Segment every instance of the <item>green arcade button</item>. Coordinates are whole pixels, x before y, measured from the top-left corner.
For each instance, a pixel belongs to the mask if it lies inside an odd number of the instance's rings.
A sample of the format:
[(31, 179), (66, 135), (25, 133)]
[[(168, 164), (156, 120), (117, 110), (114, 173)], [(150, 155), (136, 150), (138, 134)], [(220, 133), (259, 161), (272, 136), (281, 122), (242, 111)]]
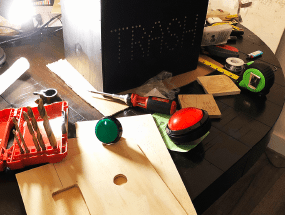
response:
[(95, 133), (97, 138), (102, 142), (106, 144), (116, 143), (121, 137), (122, 133), (122, 128), (121, 124), (115, 117), (109, 116), (108, 117), (104, 117), (104, 118), (98, 121), (95, 127)]

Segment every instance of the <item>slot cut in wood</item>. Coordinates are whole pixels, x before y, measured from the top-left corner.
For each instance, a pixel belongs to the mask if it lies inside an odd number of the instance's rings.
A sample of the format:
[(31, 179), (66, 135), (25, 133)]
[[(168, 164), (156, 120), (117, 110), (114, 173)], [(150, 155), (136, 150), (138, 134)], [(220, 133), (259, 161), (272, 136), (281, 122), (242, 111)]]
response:
[(90, 215), (90, 213), (87, 206), (84, 198), (80, 189), (77, 184), (73, 185), (58, 191), (54, 192), (52, 195), (53, 200), (54, 200), (59, 211), (65, 211), (66, 213), (67, 214), (74, 215), (78, 214), (83, 215)]

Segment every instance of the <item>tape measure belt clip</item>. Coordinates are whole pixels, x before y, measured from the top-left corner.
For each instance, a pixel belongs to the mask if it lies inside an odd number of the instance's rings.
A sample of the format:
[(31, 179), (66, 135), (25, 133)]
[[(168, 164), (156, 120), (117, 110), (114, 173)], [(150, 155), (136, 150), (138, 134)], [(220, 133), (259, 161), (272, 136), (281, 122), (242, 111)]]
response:
[(264, 95), (268, 94), (271, 87), (273, 86), (275, 78), (275, 75), (272, 69), (269, 65), (262, 63), (256, 62), (254, 62), (247, 66), (240, 82), (239, 85), (240, 86), (245, 88), (252, 92), (264, 94)]
[(254, 68), (249, 68), (251, 69), (248, 69), (244, 72), (243, 77), (240, 83), (239, 82), (239, 86), (243, 87), (247, 89), (252, 92), (258, 92), (262, 91), (265, 87), (265, 79), (263, 75), (259, 70)]

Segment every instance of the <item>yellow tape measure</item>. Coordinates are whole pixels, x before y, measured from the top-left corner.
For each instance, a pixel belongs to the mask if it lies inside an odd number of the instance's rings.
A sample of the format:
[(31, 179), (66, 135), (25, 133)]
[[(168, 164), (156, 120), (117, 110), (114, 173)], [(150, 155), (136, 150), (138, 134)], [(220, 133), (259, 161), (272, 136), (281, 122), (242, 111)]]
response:
[(204, 59), (200, 57), (199, 58), (198, 62), (199, 60), (199, 62), (204, 64), (205, 65), (210, 67), (218, 71), (231, 78), (235, 80), (236, 80), (240, 77), (239, 76), (230, 72), (229, 71), (222, 68)]
[(236, 26), (237, 23), (235, 22), (230, 22), (232, 21), (229, 22), (215, 23), (210, 26), (215, 26), (228, 24), (232, 26), (232, 28), (239, 31), (243, 31), (243, 29)]

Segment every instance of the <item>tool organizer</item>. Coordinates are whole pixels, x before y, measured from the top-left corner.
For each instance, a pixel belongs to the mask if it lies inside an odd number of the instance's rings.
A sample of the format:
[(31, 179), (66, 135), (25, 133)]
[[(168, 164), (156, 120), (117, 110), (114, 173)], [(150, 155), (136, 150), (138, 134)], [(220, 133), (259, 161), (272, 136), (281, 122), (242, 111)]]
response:
[[(46, 148), (44, 151), (41, 147), (38, 151), (34, 144), (32, 135), (29, 132), (26, 121), (24, 120), (23, 113), (28, 111), (26, 107), (6, 109), (0, 111), (0, 171), (3, 171), (7, 167), (13, 170), (22, 168), (26, 166), (44, 163), (53, 163), (61, 161), (67, 154), (67, 142), (68, 138), (67, 134), (68, 110), (68, 103), (64, 101), (62, 102), (54, 103), (50, 105), (46, 105), (45, 107), (53, 133), (56, 139), (57, 147), (53, 148), (50, 143), (43, 125), (43, 119), (41, 118), (37, 107), (31, 107), (38, 125), (39, 130), (42, 136), (44, 144)], [(24, 152), (22, 153), (14, 137), (12, 147), (7, 148), (9, 139), (11, 139), (12, 131), (15, 127), (15, 126), (12, 120), (15, 117), (18, 122), (19, 129), (22, 134), (28, 149), (28, 153), (24, 148), (20, 138), (19, 140)]]

